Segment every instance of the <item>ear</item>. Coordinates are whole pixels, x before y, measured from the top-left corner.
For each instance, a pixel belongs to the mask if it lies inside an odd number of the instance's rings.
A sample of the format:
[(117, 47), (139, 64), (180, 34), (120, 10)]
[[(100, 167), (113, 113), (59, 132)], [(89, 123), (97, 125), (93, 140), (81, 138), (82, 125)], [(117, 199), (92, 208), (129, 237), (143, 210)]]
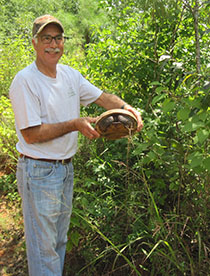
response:
[(32, 38), (32, 43), (35, 50), (37, 49), (37, 39), (36, 38)]

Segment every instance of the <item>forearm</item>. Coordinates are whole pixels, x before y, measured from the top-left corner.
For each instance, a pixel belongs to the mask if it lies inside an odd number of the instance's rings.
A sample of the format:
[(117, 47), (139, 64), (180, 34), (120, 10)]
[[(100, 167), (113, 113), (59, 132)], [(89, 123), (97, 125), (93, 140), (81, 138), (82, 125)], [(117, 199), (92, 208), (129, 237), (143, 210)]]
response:
[(71, 120), (73, 121), (68, 121), (59, 123), (49, 124), (42, 124), (38, 126), (30, 127), (26, 129), (21, 130), (21, 132), (25, 140), (28, 144), (46, 142), (64, 135), (70, 132), (75, 131), (76, 131), (75, 120)]
[(21, 132), (26, 142), (26, 143), (30, 144), (37, 143), (41, 143), (49, 141), (55, 139), (73, 131), (79, 131), (85, 136), (90, 139), (94, 139), (99, 137), (100, 136), (97, 131), (93, 128), (91, 124), (96, 122), (97, 118), (89, 117), (83, 117), (79, 118), (64, 122), (51, 124), (43, 124), (38, 126), (26, 128), (26, 129), (21, 130)]
[(122, 99), (115, 95), (114, 94), (102, 93), (102, 95), (94, 102), (98, 105), (103, 107), (108, 110), (116, 108), (121, 108), (124, 104), (125, 106), (126, 102), (122, 100)]

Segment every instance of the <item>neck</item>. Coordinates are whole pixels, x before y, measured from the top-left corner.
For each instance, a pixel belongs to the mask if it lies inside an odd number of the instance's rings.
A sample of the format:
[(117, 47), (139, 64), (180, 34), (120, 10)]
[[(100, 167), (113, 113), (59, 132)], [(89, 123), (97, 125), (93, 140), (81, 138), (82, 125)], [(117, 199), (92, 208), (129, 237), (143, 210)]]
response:
[(56, 64), (49, 65), (49, 64), (46, 66), (41, 62), (38, 60), (36, 60), (36, 64), (39, 71), (45, 75), (52, 78), (56, 78)]

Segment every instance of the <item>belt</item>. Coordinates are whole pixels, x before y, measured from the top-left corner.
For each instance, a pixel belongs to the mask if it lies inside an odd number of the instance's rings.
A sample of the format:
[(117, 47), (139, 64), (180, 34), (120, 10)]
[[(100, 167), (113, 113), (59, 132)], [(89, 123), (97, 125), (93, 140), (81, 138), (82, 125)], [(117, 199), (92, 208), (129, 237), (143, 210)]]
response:
[(50, 159), (45, 159), (43, 158), (39, 159), (31, 157), (26, 155), (20, 154), (20, 158), (24, 158), (22, 157), (32, 159), (34, 160), (48, 162), (57, 163), (57, 162), (62, 164), (64, 165), (69, 163), (72, 162), (73, 157), (72, 159), (72, 157), (67, 159), (60, 160)]

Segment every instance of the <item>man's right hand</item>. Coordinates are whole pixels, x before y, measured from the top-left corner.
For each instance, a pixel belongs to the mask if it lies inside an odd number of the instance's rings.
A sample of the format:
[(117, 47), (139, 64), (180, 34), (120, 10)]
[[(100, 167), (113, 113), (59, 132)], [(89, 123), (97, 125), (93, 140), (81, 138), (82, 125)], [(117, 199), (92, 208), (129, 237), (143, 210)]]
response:
[(89, 117), (80, 117), (82, 118), (75, 119), (75, 128), (79, 131), (85, 136), (90, 139), (95, 139), (100, 137), (100, 134), (95, 130), (91, 124), (96, 122), (97, 118)]

